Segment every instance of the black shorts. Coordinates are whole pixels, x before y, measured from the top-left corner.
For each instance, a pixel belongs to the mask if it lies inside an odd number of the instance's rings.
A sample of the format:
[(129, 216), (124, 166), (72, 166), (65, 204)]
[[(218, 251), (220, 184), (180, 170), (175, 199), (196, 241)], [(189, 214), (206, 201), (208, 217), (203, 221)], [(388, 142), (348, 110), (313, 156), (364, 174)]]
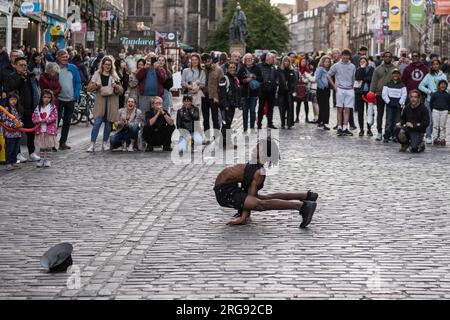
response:
[(236, 184), (222, 184), (214, 187), (214, 189), (217, 201), (222, 207), (233, 208), (237, 210), (242, 211), (243, 210), (245, 201), (248, 195)]

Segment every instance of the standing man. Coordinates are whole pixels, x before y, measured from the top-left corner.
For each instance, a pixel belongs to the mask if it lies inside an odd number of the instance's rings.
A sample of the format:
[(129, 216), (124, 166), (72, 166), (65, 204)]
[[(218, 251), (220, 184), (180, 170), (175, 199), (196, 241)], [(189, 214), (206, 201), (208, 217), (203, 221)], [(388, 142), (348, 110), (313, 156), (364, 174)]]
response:
[[(28, 72), (28, 68), (27, 59), (24, 57), (17, 57), (14, 63), (15, 71), (7, 77), (5, 84), (4, 90), (9, 93), (16, 91), (20, 98), (19, 103), (21, 104), (23, 111), (22, 121), (24, 125), (24, 128), (30, 129), (34, 127), (32, 116), (33, 115), (35, 106), (40, 102), (35, 100), (35, 98), (32, 81), (33, 81), (32, 77)], [(39, 161), (40, 157), (35, 154), (35, 147), (34, 140), (35, 136), (34, 132), (26, 132), (27, 140), (27, 144), (30, 161)], [(23, 161), (26, 157), (18, 157), (19, 160)]]
[(6, 63), (4, 62), (0, 69), (0, 87), (1, 97), (2, 99), (6, 99), (8, 95), (8, 92), (4, 89), (6, 85), (7, 80), (10, 75), (16, 71), (15, 66), (14, 68), (15, 61), (20, 55), (19, 51), (17, 50), (13, 50), (10, 52), (9, 61)]
[(412, 55), (412, 63), (405, 68), (402, 74), (402, 81), (405, 85), (407, 89), (408, 93), (414, 90), (418, 90), (419, 85), (424, 78), (428, 73), (428, 68), (420, 61), (420, 57), (419, 52), (413, 50)]
[(352, 63), (358, 68), (359, 66), (359, 62), (361, 57), (366, 57), (368, 58), (367, 54), (368, 52), (368, 48), (365, 46), (361, 46), (359, 50), (359, 54), (354, 55), (352, 59)]
[(201, 105), (203, 120), (203, 127), (205, 134), (210, 130), (210, 110), (212, 115), (213, 128), (220, 131), (219, 114), (219, 95), (218, 91), (219, 87), (219, 81), (223, 78), (224, 74), (221, 68), (213, 64), (211, 55), (205, 52), (201, 57), (202, 61), (204, 65), (204, 70), (206, 78), (206, 84), (203, 90), (204, 97), (202, 97), (202, 105)]
[(60, 69), (59, 78), (59, 82), (61, 86), (61, 91), (58, 97), (58, 126), (62, 117), (63, 123), (59, 145), (59, 150), (68, 150), (72, 148), (66, 144), (70, 128), (72, 115), (73, 115), (75, 104), (78, 100), (80, 96), (81, 82), (80, 75), (76, 66), (69, 63), (69, 53), (65, 50), (58, 50), (56, 58)]
[[(353, 136), (353, 133), (348, 129), (348, 125), (350, 114), (350, 110), (354, 109), (355, 101), (355, 92), (353, 86), (355, 79), (356, 67), (350, 62), (351, 56), (350, 50), (346, 49), (342, 52), (341, 61), (333, 65), (328, 73), (328, 80), (329, 82), (336, 92), (337, 115), (338, 133), (337, 131), (338, 136)], [(333, 79), (335, 76), (335, 82)]]
[(391, 51), (385, 51), (383, 54), (383, 63), (375, 69), (370, 87), (370, 91), (376, 93), (377, 99), (377, 134), (376, 141), (381, 141), (383, 137), (383, 127), (382, 127), (385, 108), (385, 103), (382, 97), (382, 93), (383, 89), (390, 81), (392, 72), (396, 67), (392, 64), (392, 59), (393, 57)]
[(258, 118), (258, 129), (262, 129), (262, 123), (264, 112), (265, 103), (267, 104), (268, 110), (267, 119), (268, 117), (268, 128), (277, 129), (273, 124), (273, 113), (275, 100), (275, 96), (277, 89), (278, 83), (277, 74), (276, 70), (274, 66), (275, 62), (275, 57), (272, 53), (268, 53), (265, 58), (265, 59), (259, 66), (261, 72), (262, 78), (257, 80), (262, 82), (261, 86), (261, 90), (259, 99)]

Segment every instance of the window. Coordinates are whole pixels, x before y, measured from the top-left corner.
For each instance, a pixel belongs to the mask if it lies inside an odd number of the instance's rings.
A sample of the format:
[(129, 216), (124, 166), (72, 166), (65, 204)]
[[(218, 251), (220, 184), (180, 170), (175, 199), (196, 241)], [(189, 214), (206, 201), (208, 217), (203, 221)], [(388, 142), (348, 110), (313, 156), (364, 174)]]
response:
[(150, 16), (150, 0), (128, 0), (128, 16), (143, 17)]
[(128, 15), (131, 16), (135, 16), (135, 0), (128, 0)]

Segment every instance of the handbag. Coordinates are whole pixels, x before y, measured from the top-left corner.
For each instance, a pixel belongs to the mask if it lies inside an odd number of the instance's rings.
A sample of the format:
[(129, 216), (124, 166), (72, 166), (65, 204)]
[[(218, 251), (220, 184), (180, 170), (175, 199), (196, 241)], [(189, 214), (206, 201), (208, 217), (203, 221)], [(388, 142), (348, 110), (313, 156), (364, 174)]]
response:
[(114, 94), (114, 90), (112, 86), (110, 85), (106, 86), (102, 86), (100, 90), (100, 95), (104, 97), (106, 97), (110, 96)]
[(250, 89), (254, 91), (259, 90), (259, 89), (261, 85), (262, 84), (258, 81), (254, 79), (249, 82), (249, 85)]
[(306, 84), (300, 82), (297, 84), (296, 91), (296, 98), (295, 96), (296, 101), (307, 101), (308, 96)]

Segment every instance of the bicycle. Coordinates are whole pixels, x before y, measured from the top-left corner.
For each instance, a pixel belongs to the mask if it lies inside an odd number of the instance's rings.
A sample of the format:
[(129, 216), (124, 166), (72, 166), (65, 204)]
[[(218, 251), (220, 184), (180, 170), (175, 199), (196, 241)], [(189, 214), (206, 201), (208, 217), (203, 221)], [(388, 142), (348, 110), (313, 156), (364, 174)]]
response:
[(75, 109), (71, 121), (71, 125), (75, 125), (79, 123), (86, 123), (86, 127), (90, 124), (93, 125), (95, 121), (93, 114), (93, 110), (95, 102), (95, 93), (87, 92), (86, 87), (84, 86), (80, 95), (78, 102), (75, 106)]

